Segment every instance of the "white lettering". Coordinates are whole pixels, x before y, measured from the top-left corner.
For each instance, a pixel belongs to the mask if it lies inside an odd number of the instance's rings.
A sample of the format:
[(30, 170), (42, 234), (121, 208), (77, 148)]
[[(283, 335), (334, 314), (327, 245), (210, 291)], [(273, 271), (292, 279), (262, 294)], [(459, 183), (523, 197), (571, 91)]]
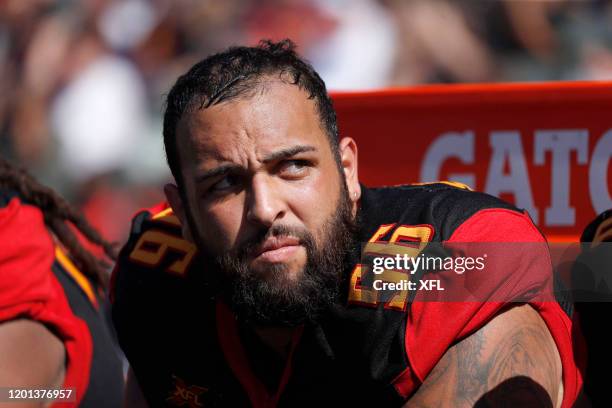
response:
[(545, 224), (549, 226), (567, 226), (575, 224), (576, 212), (575, 208), (570, 206), (570, 155), (572, 151), (577, 151), (577, 163), (583, 165), (588, 163), (588, 140), (589, 136), (587, 130), (539, 130), (535, 132), (534, 164), (541, 166), (546, 162), (546, 152), (552, 152), (551, 204), (545, 211)]
[(382, 286), (381, 286), (383, 282), (382, 280), (374, 280), (373, 285), (375, 290), (382, 290)]
[(384, 260), (384, 258), (380, 257), (375, 257), (373, 260), (373, 272), (376, 274), (381, 274), (384, 270), (383, 266), (382, 268), (382, 263)]
[[(515, 131), (495, 131), (490, 133), (489, 142), (493, 153), (487, 176), (485, 187), (485, 192), (492, 195), (498, 196), (502, 193), (510, 193), (514, 195), (517, 206), (524, 208), (529, 212), (535, 224), (538, 222), (538, 211), (535, 206), (531, 190), (524, 153), (519, 132)], [(504, 174), (504, 165), (507, 160), (510, 168), (509, 174)]]
[[(463, 132), (450, 132), (444, 133), (435, 140), (429, 147), (422, 162), (420, 177), (421, 182), (432, 182), (440, 180), (440, 173), (443, 163), (450, 158), (458, 158), (463, 164), (474, 164), (474, 133), (471, 131)], [(476, 187), (475, 175), (468, 173), (454, 173), (448, 175), (447, 179), (463, 183), (474, 188)]]
[(612, 128), (601, 137), (595, 147), (591, 158), (589, 170), (589, 186), (591, 202), (596, 213), (600, 213), (612, 207), (612, 193), (611, 182), (607, 176), (608, 170), (612, 156)]

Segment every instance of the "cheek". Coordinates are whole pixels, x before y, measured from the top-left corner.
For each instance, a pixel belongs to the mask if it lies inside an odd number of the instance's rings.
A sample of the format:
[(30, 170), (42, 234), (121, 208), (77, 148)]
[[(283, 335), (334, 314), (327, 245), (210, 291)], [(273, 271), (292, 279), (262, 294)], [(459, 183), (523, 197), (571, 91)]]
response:
[(235, 202), (227, 202), (222, 205), (210, 206), (211, 207), (200, 206), (201, 216), (200, 230), (204, 244), (214, 252), (219, 253), (225, 252), (236, 244), (242, 220), (242, 216), (243, 206)]
[(320, 172), (306, 184), (292, 192), (290, 199), (292, 209), (307, 227), (310, 232), (316, 235), (319, 231), (323, 229), (325, 223), (336, 210), (336, 205), (339, 195), (339, 178), (335, 169), (331, 169), (333, 172)]

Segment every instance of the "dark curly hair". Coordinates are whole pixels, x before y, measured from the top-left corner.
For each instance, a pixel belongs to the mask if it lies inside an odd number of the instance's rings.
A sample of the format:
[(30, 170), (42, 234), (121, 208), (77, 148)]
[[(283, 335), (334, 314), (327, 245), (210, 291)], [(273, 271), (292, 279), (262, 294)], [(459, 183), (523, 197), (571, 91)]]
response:
[(306, 91), (310, 99), (314, 99), (322, 127), (327, 134), (335, 159), (339, 163), (337, 122), (335, 112), (324, 82), (310, 64), (298, 56), (295, 50), (295, 43), (286, 39), (279, 42), (264, 40), (255, 47), (231, 47), (222, 52), (209, 56), (196, 64), (185, 74), (179, 77), (167, 96), (163, 127), (164, 142), (168, 164), (177, 183), (181, 188), (182, 184), (176, 138), (177, 123), (186, 112), (205, 108), (239, 97), (250, 96), (257, 88), (258, 82), (263, 76), (277, 75), (283, 80), (297, 86)]
[(116, 260), (117, 254), (114, 245), (106, 241), (89, 223), (80, 212), (73, 207), (63, 198), (52, 189), (43, 185), (37, 181), (24, 169), (14, 165), (0, 156), (0, 188), (9, 191), (14, 191), (25, 202), (39, 208), (43, 214), (45, 224), (67, 250), (70, 257), (81, 271), (93, 282), (105, 288), (108, 282), (108, 271), (109, 264), (103, 260), (97, 258), (83, 247), (72, 230), (69, 226), (70, 223), (88, 240), (92, 243), (103, 248), (106, 255), (112, 260)]

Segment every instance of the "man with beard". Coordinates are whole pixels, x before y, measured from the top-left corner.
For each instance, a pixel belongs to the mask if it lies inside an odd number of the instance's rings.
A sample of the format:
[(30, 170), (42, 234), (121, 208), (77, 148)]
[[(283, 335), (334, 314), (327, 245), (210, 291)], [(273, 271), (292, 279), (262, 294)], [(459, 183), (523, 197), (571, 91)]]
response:
[[(113, 318), (121, 345), (131, 365), (127, 405), (134, 406), (146, 400), (150, 406), (426, 406), (495, 406), (500, 404), (560, 407), (572, 406), (581, 382), (573, 360), (570, 335), (571, 321), (556, 302), (509, 303), (550, 284), (550, 264), (547, 252), (522, 253), (510, 262), (491, 261), (495, 270), (491, 291), (482, 302), (428, 302), (415, 290), (410, 296), (381, 300), (366, 287), (367, 275), (360, 261), (362, 243), (395, 243), (418, 249), (418, 242), (544, 242), (527, 214), (495, 198), (446, 183), (371, 189), (358, 183), (356, 142), (347, 136), (339, 140), (333, 106), (319, 75), (294, 52), (291, 41), (263, 42), (257, 47), (235, 47), (204, 59), (179, 78), (169, 93), (164, 120), (164, 139), (169, 165), (177, 183), (164, 187), (169, 203), (137, 214), (129, 240), (121, 252), (114, 275)], [(503, 290), (505, 302), (498, 301)]]

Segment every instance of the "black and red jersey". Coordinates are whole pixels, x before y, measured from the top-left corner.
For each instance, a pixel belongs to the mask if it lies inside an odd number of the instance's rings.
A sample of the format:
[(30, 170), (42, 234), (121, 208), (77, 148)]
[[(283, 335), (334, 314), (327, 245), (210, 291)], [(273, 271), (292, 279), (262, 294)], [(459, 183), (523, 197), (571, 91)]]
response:
[(22, 201), (18, 195), (9, 191), (0, 191), (0, 241), (3, 247), (0, 253), (0, 322), (21, 318), (30, 319), (44, 324), (63, 341), (66, 352), (66, 368), (63, 388), (75, 388), (76, 402), (55, 403), (53, 407), (71, 406), (94, 407), (120, 406), (122, 402), (123, 386), (122, 367), (104, 313), (105, 297), (96, 285), (77, 269), (63, 250), (57, 245), (45, 226), (42, 212), (39, 208)]
[[(547, 251), (536, 251), (492, 262), (496, 281), (486, 286), (489, 301), (469, 302), (448, 302), (425, 300), (422, 291), (393, 303), (377, 301), (362, 285), (361, 244), (348, 256), (343, 274), (342, 300), (315, 323), (305, 324), (295, 330), (286, 361), (281, 360), (251, 332), (238, 324), (229, 307), (209, 289), (203, 277), (208, 273), (200, 261), (195, 247), (182, 239), (179, 221), (165, 204), (135, 216), (130, 239), (123, 249), (113, 277), (113, 319), (121, 345), (151, 406), (252, 406), (256, 407), (331, 406), (401, 406), (418, 388), (449, 347), (479, 329), (516, 299), (538, 287), (552, 287), (550, 258)], [(376, 188), (363, 187), (358, 213), (360, 242), (459, 242), (546, 242), (527, 214), (496, 198), (446, 183)], [(573, 359), (571, 337), (571, 320), (556, 302), (535, 301), (529, 302), (540, 314), (549, 328), (560, 353), (563, 366), (564, 408), (571, 406), (581, 386), (581, 379)]]

